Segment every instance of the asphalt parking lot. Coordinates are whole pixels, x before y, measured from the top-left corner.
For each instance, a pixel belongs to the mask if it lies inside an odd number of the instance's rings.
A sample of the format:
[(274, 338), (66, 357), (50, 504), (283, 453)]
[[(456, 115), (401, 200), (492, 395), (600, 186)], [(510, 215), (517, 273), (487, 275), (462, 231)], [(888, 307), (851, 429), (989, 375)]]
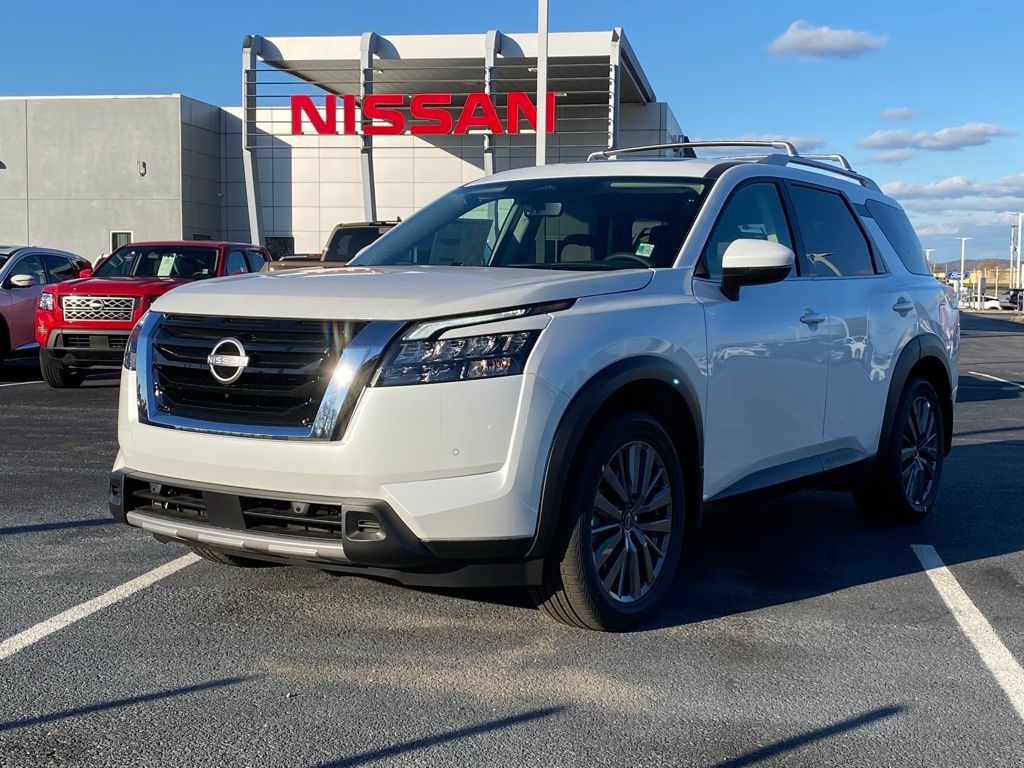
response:
[[(76, 765), (431, 766), (749, 766), (1021, 766), (1024, 760), (1024, 504), (1024, 326), (988, 316), (964, 315), (960, 389), (955, 439), (936, 512), (919, 527), (889, 528), (864, 523), (846, 494), (818, 492), (715, 512), (686, 563), (670, 607), (657, 623), (628, 634), (606, 635), (571, 630), (548, 621), (516, 592), (430, 592), (303, 569), (236, 570), (181, 558), (187, 552), (110, 521), (105, 504), (108, 473), (115, 451), (116, 377), (89, 381), (81, 390), (49, 390), (29, 360), (0, 364), (0, 766)], [(911, 545), (930, 545), (1010, 655), (994, 666), (952, 614)], [(172, 561), (177, 570), (147, 587), (131, 581)]]

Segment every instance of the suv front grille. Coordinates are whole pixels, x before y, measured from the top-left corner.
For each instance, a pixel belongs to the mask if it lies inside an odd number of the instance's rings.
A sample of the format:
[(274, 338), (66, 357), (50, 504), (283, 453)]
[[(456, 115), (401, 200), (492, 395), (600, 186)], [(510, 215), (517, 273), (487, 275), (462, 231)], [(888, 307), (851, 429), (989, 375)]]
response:
[(64, 318), (70, 321), (111, 321), (130, 322), (133, 317), (137, 299), (133, 297), (76, 295), (63, 296), (61, 302)]
[[(353, 322), (167, 315), (152, 334), (152, 370), (158, 410), (174, 416), (228, 424), (288, 427), (311, 427), (341, 353), (365, 324)], [(234, 339), (241, 343), (248, 361), (237, 380), (225, 384), (214, 377), (207, 360), (216, 345), (224, 339)]]

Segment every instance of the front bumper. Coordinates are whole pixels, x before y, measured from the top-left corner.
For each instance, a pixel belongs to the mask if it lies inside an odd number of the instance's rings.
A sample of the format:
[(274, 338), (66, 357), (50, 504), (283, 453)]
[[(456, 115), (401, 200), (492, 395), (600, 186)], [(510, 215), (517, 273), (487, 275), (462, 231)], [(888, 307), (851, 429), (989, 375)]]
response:
[(123, 361), (124, 353), (130, 331), (123, 331), (64, 329), (56, 329), (49, 333), (46, 343), (46, 349), (51, 356), (68, 366), (79, 368), (110, 367), (120, 367)]
[(407, 585), (475, 587), (538, 584), (541, 576), (541, 560), (526, 560), (532, 538), (440, 541), (424, 542), (415, 536), (386, 502), (376, 499), (351, 499), (297, 498), (255, 490), (235, 489), (181, 483), (117, 469), (111, 475), (109, 504), (112, 515), (118, 520), (147, 531), (163, 541), (197, 545), (253, 559), (391, 579)]

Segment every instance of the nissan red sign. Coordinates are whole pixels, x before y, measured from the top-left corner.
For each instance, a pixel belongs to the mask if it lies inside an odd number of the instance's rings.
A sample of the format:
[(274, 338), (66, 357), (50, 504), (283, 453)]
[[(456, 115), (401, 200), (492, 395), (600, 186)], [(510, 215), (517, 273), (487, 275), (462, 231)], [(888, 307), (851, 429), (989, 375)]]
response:
[[(370, 94), (363, 99), (363, 126), (357, 122), (356, 96), (349, 94), (340, 96), (326, 95), (322, 112), (310, 96), (294, 95), (290, 96), (291, 134), (305, 134), (304, 127), (311, 128), (313, 133), (322, 135), (339, 134), (396, 135), (408, 132), (414, 135), (463, 134), (473, 131), (481, 131), (496, 134), (519, 134), (523, 121), (529, 129), (537, 131), (537, 109), (527, 92), (508, 92), (505, 107), (501, 111), (486, 93), (470, 93), (461, 109), (453, 106), (453, 95), (449, 93), (427, 93), (408, 96), (400, 94)], [(547, 92), (546, 133), (553, 133), (555, 122), (555, 93)]]

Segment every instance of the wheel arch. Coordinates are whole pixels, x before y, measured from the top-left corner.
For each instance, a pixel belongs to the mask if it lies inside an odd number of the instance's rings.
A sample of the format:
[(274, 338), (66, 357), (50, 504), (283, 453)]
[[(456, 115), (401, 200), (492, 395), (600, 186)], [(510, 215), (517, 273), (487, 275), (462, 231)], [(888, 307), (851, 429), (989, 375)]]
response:
[(605, 415), (622, 410), (641, 410), (658, 420), (667, 431), (680, 457), (686, 482), (689, 526), (696, 526), (699, 522), (703, 467), (703, 425), (699, 399), (692, 383), (676, 365), (666, 359), (654, 356), (637, 356), (620, 360), (599, 371), (582, 386), (563, 413), (548, 455), (542, 486), (537, 529), (528, 557), (544, 557), (555, 534), (560, 516), (562, 499), (580, 446), (589, 432), (600, 424)]
[(943, 418), (943, 438), (944, 454), (948, 455), (951, 448), (953, 428), (953, 410), (951, 374), (944, 347), (936, 336), (923, 335), (914, 338), (905, 346), (894, 366), (889, 388), (879, 442), (879, 449), (886, 444), (890, 436), (898, 403), (907, 383), (912, 377), (921, 376), (932, 384), (939, 396)]

